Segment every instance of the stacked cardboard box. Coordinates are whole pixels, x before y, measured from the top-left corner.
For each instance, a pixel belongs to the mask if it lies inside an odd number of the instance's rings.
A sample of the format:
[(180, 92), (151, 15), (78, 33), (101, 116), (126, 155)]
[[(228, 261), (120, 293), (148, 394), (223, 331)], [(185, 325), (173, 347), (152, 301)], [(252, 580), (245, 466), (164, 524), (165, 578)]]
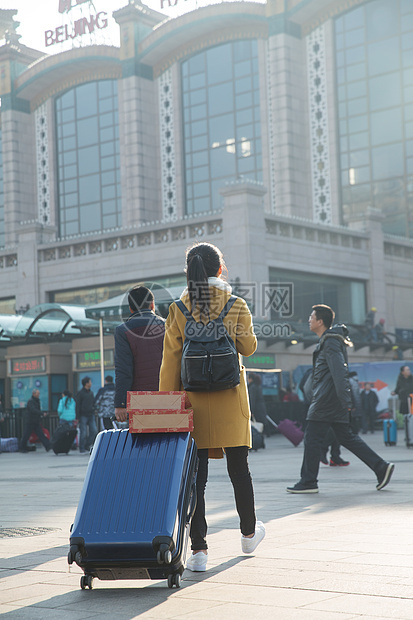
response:
[(193, 411), (188, 397), (185, 392), (169, 391), (158, 392), (150, 391), (136, 391), (127, 393), (127, 409), (129, 416), (129, 431), (133, 433), (180, 432), (187, 432), (193, 430)]

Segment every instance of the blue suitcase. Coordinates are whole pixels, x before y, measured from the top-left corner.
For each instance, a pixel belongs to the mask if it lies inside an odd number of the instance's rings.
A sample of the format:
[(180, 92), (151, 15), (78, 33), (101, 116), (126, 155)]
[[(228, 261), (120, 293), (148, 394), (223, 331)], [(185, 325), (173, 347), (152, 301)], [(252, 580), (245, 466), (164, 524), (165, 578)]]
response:
[(91, 588), (95, 577), (103, 580), (126, 579), (159, 579), (168, 578), (168, 587), (179, 587), (185, 561), (189, 522), (192, 517), (196, 502), (195, 484), (197, 453), (195, 444), (189, 433), (132, 434), (125, 430), (105, 430), (98, 435), (91, 455), (75, 519), (71, 529), (68, 564), (75, 562), (84, 572), (80, 585), (82, 589)]
[(395, 419), (385, 419), (383, 422), (384, 442), (386, 446), (396, 445), (397, 441), (397, 425)]

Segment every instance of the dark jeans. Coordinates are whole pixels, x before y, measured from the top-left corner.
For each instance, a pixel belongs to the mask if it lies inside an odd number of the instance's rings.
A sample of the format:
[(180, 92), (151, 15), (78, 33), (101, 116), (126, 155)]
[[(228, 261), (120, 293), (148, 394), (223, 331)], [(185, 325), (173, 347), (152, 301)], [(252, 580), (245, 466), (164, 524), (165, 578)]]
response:
[(377, 454), (357, 435), (352, 431), (348, 423), (344, 423), (313, 421), (309, 420), (307, 426), (304, 439), (304, 454), (301, 472), (301, 482), (304, 484), (310, 484), (317, 483), (317, 479), (320, 465), (320, 454), (325, 444), (327, 434), (330, 427), (332, 428), (339, 443), (355, 455), (377, 474), (382, 469), (386, 462)]
[(46, 450), (49, 450), (51, 447), (51, 443), (44, 434), (40, 422), (28, 422), (25, 427), (21, 441), (20, 448), (23, 451), (27, 450), (27, 443), (33, 431), (37, 436), (42, 443)]
[[(254, 533), (256, 520), (255, 513), (253, 486), (248, 464), (248, 448), (245, 446), (225, 448), (227, 463), (227, 470), (233, 486), (237, 511), (240, 518), (240, 527), (242, 535), (249, 535)], [(195, 551), (208, 549), (206, 538), (207, 532), (207, 524), (205, 516), (205, 491), (208, 475), (208, 449), (198, 449), (199, 464), (196, 483), (197, 505), (190, 527), (191, 549)]]
[[(89, 416), (80, 416), (79, 423), (80, 434), (79, 449), (80, 453), (90, 449), (89, 448), (93, 445), (97, 434), (97, 431), (95, 417), (93, 414)], [(86, 431), (89, 430), (89, 433)]]
[(366, 434), (368, 430), (372, 432), (374, 432), (374, 427), (377, 414), (375, 410), (363, 410), (362, 419), (362, 432)]

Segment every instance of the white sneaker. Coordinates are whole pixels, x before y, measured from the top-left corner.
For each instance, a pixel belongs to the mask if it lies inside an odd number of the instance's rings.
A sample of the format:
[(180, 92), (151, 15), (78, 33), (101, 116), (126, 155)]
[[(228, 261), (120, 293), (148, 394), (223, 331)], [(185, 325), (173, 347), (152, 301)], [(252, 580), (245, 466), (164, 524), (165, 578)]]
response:
[(264, 537), (266, 532), (264, 524), (260, 521), (256, 522), (255, 532), (254, 536), (251, 538), (246, 537), (242, 535), (241, 540), (242, 551), (245, 553), (252, 553), (257, 547)]
[(201, 551), (191, 555), (188, 559), (186, 564), (186, 568), (194, 572), (202, 572), (206, 571), (206, 566), (208, 558), (208, 554)]

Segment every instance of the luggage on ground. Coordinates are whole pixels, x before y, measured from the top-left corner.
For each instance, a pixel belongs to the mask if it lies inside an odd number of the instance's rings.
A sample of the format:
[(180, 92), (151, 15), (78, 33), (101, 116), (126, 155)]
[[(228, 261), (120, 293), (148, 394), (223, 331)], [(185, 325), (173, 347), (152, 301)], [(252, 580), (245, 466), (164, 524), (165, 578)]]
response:
[(252, 447), (251, 449), (255, 451), (259, 449), (264, 449), (265, 447), (264, 435), (262, 431), (260, 431), (260, 426), (263, 430), (263, 424), (261, 423), (251, 422)]
[(397, 422), (393, 419), (383, 419), (383, 424), (384, 442), (386, 446), (395, 445), (397, 444)]
[(129, 579), (159, 579), (168, 578), (168, 587), (179, 587), (186, 555), (188, 528), (195, 506), (195, 481), (197, 458), (196, 446), (189, 433), (142, 433), (132, 434), (125, 430), (105, 430), (98, 434), (94, 445), (70, 538), (69, 564), (75, 562), (85, 573), (81, 580), (81, 589), (91, 588), (94, 576), (104, 580)]
[(269, 415), (266, 416), (272, 425), (291, 442), (294, 446), (298, 446), (304, 438), (304, 434), (299, 424), (288, 419), (281, 420), (277, 425)]
[(0, 438), (0, 452), (17, 452), (19, 449), (19, 442), (17, 438), (13, 437), (11, 438)]
[(75, 427), (68, 423), (65, 423), (58, 426), (52, 437), (51, 444), (52, 442), (52, 448), (55, 454), (65, 453), (67, 454), (70, 450), (76, 438), (77, 432)]

